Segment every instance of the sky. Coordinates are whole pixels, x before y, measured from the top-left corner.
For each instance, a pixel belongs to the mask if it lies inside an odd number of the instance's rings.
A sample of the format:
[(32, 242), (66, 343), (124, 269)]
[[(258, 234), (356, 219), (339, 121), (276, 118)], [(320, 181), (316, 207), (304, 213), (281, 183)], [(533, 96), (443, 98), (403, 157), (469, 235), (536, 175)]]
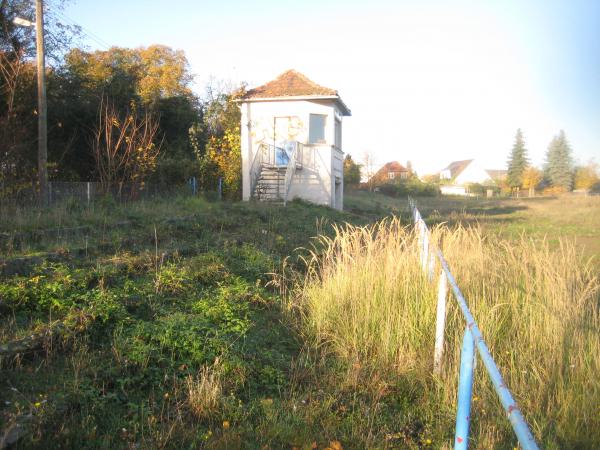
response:
[(296, 69), (317, 83), (337, 90), (353, 115), (344, 119), (343, 150), (360, 162), (368, 152), (378, 165), (395, 160), (404, 164), (409, 160), (420, 175), (437, 172), (454, 160), (477, 158), (488, 169), (504, 169), (518, 128), (523, 131), (532, 164), (542, 166), (549, 141), (564, 128), (578, 162), (600, 161), (600, 0), (482, 0), (344, 1), (333, 0), (273, 1), (233, 0), (211, 1), (173, 0), (169, 2), (154, 0), (71, 0), (63, 12), (67, 20), (83, 26), (85, 44), (93, 51), (107, 46), (138, 47), (157, 43), (184, 50), (195, 78), (194, 89), (201, 96), (210, 80), (261, 85), (289, 69)]

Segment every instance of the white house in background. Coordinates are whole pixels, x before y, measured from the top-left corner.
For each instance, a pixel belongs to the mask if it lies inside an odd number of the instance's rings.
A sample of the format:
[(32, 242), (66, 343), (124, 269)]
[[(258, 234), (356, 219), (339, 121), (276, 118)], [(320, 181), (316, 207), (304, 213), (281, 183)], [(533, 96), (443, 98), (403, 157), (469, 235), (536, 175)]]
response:
[(485, 169), (474, 159), (467, 160), (455, 161), (451, 163), (444, 169), (440, 173), (440, 181), (447, 180), (447, 184), (442, 184), (440, 187), (441, 193), (447, 195), (470, 195), (469, 190), (469, 185), (476, 184), (493, 186), (497, 180), (502, 179), (506, 171), (498, 170), (491, 170)]
[(343, 209), (343, 177), (342, 118), (352, 114), (335, 90), (319, 86), (295, 70), (289, 70), (272, 81), (251, 90), (241, 99), (241, 142), (243, 189), (243, 200), (253, 199), (284, 202), (297, 198), (339, 209)]

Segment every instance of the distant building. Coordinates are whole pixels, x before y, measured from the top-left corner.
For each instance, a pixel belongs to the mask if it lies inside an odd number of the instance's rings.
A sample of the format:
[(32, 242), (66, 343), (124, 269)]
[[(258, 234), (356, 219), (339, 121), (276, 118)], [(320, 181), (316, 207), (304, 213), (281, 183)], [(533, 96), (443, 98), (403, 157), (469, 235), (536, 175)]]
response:
[(503, 170), (487, 169), (488, 174), (489, 174), (491, 179), (497, 184), (501, 183), (507, 179), (508, 171), (509, 170)]
[(297, 71), (289, 70), (270, 82), (250, 90), (241, 100), (241, 141), (243, 188), (243, 200), (253, 199), (285, 202), (294, 198), (298, 198), (339, 209), (343, 209), (343, 179), (342, 118), (352, 114), (335, 90), (320, 86)]
[(485, 169), (479, 164), (477, 160), (470, 159), (451, 162), (447, 167), (440, 171), (440, 180), (442, 184), (440, 187), (441, 193), (447, 195), (471, 195), (469, 186), (475, 184), (492, 187), (498, 185), (502, 180), (506, 178), (507, 170), (499, 170)]
[(370, 183), (374, 185), (388, 183), (400, 180), (408, 179), (410, 174), (409, 169), (405, 167), (396, 161), (392, 161), (387, 163), (376, 172), (370, 179)]

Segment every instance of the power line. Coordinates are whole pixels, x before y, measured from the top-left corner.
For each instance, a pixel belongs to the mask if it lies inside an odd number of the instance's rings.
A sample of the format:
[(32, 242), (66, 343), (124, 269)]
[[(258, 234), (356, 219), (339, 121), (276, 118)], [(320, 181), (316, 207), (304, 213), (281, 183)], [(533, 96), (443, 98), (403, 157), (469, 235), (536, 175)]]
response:
[(88, 29), (84, 27), (63, 13), (57, 10), (58, 15), (67, 21), (68, 21), (73, 25), (78, 27), (82, 32), (86, 36), (97, 44), (106, 49), (108, 49), (113, 46), (107, 42), (97, 35)]
[(84, 27), (58, 9), (55, 9), (53, 12), (59, 15), (62, 19), (79, 28), (83, 34), (98, 45), (106, 50), (110, 49), (113, 46), (88, 29)]

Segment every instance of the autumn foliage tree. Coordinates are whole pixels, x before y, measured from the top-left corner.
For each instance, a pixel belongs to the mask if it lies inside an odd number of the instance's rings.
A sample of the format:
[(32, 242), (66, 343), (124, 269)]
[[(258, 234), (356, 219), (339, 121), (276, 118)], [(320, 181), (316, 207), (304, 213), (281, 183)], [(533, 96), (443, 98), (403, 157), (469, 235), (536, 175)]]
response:
[(528, 193), (529, 197), (534, 196), (536, 187), (540, 184), (543, 178), (543, 173), (539, 170), (532, 166), (528, 166), (523, 172), (522, 175), (522, 188), (528, 189)]
[(577, 167), (575, 171), (575, 178), (574, 182), (575, 186), (575, 189), (585, 190), (589, 190), (600, 184), (600, 172), (598, 164), (592, 161), (590, 161), (587, 165), (583, 166)]
[[(219, 178), (223, 179), (223, 194), (228, 198), (239, 198), (241, 194), (242, 169), (240, 132), (241, 112), (237, 100), (245, 94), (244, 86), (238, 88), (209, 86), (207, 90), (207, 99), (203, 109), (203, 122), (190, 130), (190, 136), (200, 168), (201, 178), (201, 188), (210, 190), (215, 189)], [(199, 141), (203, 134), (207, 142), (203, 149)]]

